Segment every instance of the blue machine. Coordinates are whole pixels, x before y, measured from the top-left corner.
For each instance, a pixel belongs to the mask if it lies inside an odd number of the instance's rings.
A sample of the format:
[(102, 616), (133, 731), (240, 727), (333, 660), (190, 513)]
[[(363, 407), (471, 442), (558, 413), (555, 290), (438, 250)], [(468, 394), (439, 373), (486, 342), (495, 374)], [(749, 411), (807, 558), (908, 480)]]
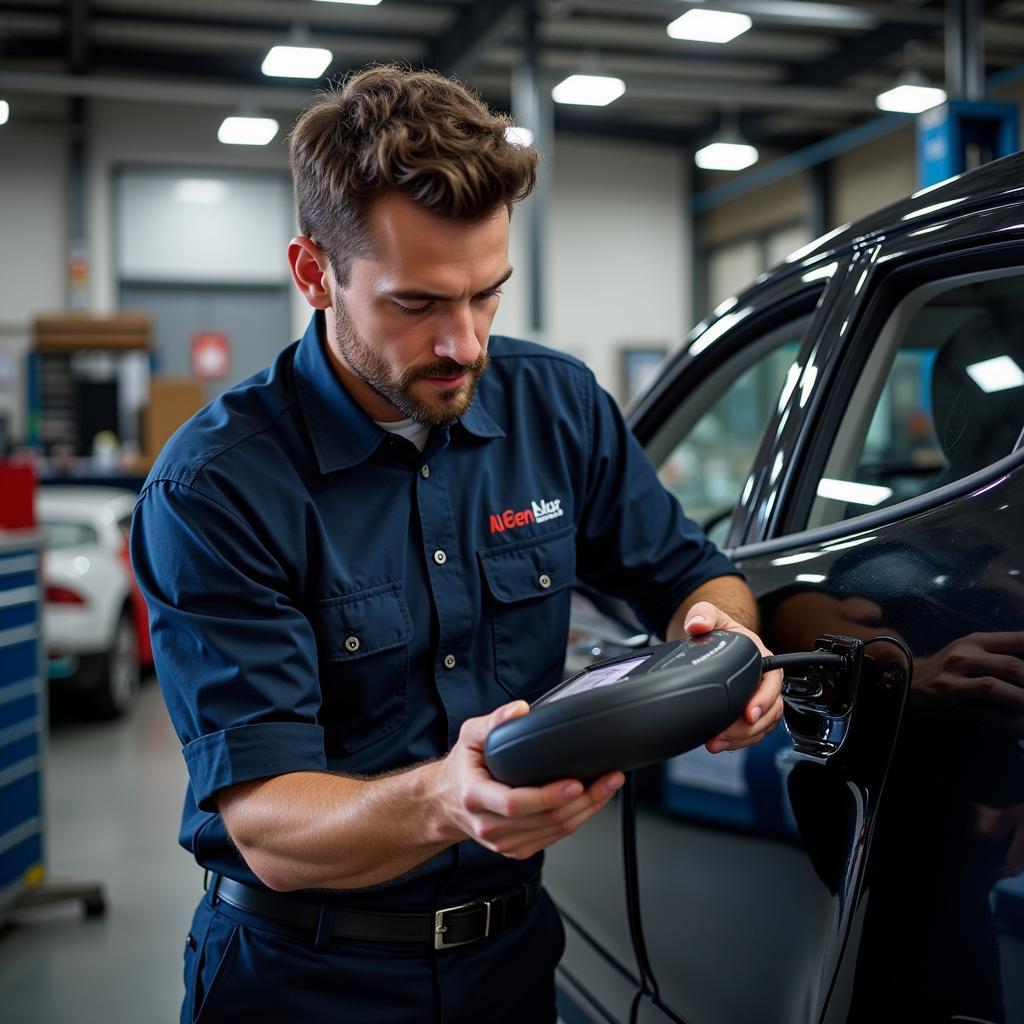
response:
[[(1019, 114), (1016, 104), (995, 102), (958, 100), (948, 102), (921, 114), (917, 121), (918, 174), (920, 187), (928, 187), (971, 169), (975, 165), (1015, 153), (1019, 148)], [(969, 160), (969, 154), (973, 147), (977, 147), (977, 159)]]

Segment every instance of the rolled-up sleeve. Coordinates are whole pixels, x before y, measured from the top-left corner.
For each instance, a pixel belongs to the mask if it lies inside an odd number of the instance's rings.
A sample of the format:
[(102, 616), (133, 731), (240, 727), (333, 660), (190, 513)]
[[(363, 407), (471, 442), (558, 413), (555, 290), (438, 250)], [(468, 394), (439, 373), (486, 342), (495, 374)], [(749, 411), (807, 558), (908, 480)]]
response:
[(307, 618), (289, 597), (289, 573), (272, 555), (252, 525), (208, 495), (180, 482), (157, 480), (146, 487), (136, 507), (131, 534), (131, 556), (136, 578), (148, 605), (155, 666), (171, 719), (181, 742), (195, 799), (201, 810), (216, 811), (213, 795), (228, 785), (290, 772), (326, 769), (323, 730), (317, 719), (321, 701), (314, 634)]
[(677, 500), (665, 489), (611, 397), (588, 375), (585, 379), (583, 394), (584, 417), (589, 429), (589, 452), (585, 496), (577, 534), (578, 578), (598, 589), (627, 601), (648, 629), (663, 637), (674, 610), (704, 582), (724, 575), (741, 575), (728, 557), (718, 550), (696, 523), (686, 517)]

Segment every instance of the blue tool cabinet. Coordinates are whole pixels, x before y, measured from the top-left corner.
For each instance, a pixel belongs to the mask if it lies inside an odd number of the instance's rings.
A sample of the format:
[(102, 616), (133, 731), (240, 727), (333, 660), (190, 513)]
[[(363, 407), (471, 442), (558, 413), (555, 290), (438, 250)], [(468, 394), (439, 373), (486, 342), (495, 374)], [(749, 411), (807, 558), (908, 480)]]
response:
[(43, 597), (40, 569), (39, 536), (35, 530), (0, 531), (0, 918), (20, 901), (25, 888), (42, 880), (44, 859), (43, 838), (43, 776), (46, 712), (42, 675), (43, 658), (41, 632)]

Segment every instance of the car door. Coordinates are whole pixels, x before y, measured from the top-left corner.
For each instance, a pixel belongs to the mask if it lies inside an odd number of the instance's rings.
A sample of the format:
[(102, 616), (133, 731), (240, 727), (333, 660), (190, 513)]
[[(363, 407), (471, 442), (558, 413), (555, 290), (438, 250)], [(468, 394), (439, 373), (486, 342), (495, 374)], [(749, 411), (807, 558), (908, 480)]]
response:
[[(834, 938), (821, 955), (792, 956), (788, 966), (794, 975), (812, 968), (822, 981), (804, 1019), (829, 1021), (930, 1020), (1010, 1021), (1024, 1019), (1024, 698), (1024, 540), (1020, 529), (1024, 482), (1024, 368), (1024, 239), (1019, 205), (956, 218), (904, 225), (859, 253), (843, 337), (825, 338), (811, 357), (819, 368), (804, 420), (780, 437), (778, 481), (753, 495), (747, 542), (733, 553), (762, 604), (763, 634), (776, 651), (805, 649), (826, 633), (873, 641), (865, 651), (879, 668), (850, 698), (847, 743), (812, 759), (799, 753), (810, 733), (823, 734), (836, 708), (810, 706), (797, 694), (787, 702), (788, 742), (775, 759), (801, 846), (837, 899)], [(842, 849), (830, 829), (855, 802), (860, 832)]]
[[(794, 385), (800, 352), (829, 310), (821, 297), (838, 264), (791, 275), (725, 307), (696, 331), (653, 394), (647, 397), (648, 449), (665, 485), (680, 498), (688, 513), (722, 541), (741, 519), (744, 491), (753, 486), (751, 472), (764, 439), (764, 424)], [(563, 1019), (629, 1020), (648, 969), (639, 937), (627, 907), (620, 806), (608, 809), (583, 830), (553, 847), (548, 854), (544, 878), (567, 923), (567, 948), (559, 969), (560, 1008)], [(588, 591), (577, 595), (566, 670), (647, 642), (640, 625), (625, 606)], [(642, 774), (638, 781), (643, 799), (657, 801), (661, 786), (657, 772)]]

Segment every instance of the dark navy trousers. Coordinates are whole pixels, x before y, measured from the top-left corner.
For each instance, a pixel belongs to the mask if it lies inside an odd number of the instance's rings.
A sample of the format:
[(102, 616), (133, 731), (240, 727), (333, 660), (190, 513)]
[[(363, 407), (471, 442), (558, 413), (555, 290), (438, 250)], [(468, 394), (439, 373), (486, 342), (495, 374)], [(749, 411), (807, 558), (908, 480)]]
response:
[(557, 911), (546, 892), (542, 892), (524, 921), (494, 937), (446, 951), (435, 951), (424, 943), (378, 943), (332, 939), (318, 952), (314, 935), (284, 927), (226, 904), (207, 892), (195, 913), (184, 954), (185, 997), (181, 1017), (182, 1024), (285, 1024), (294, 1020), (307, 1024), (555, 1024), (554, 969), (564, 950), (565, 933)]

